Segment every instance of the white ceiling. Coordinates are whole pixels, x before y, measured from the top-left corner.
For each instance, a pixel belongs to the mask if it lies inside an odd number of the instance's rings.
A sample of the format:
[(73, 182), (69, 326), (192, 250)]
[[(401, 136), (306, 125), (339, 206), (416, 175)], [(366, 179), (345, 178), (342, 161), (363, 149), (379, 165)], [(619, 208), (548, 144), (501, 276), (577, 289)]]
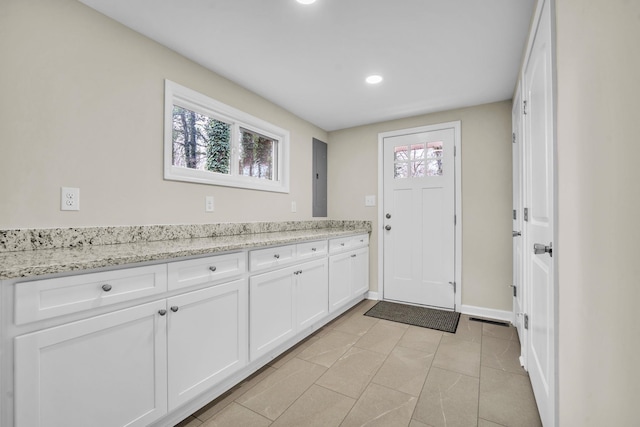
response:
[[(535, 0), (318, 0), (315, 4), (304, 6), (293, 0), (79, 0), (89, 6), (217, 73), (266, 98), (327, 131), (398, 118), (509, 99), (513, 92)], [(384, 75), (384, 81), (376, 86), (365, 84), (364, 77), (374, 73)]]

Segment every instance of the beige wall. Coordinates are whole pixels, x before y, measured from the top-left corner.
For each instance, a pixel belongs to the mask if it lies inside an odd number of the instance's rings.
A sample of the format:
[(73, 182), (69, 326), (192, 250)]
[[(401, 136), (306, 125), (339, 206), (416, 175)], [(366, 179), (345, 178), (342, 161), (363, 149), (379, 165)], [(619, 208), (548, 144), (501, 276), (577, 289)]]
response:
[(557, 0), (558, 152), (559, 217), (557, 250), (559, 273), (559, 406), (560, 426), (622, 426), (639, 425), (640, 373), (638, 366), (640, 351), (640, 319), (637, 308), (640, 297), (640, 228), (638, 221), (640, 210), (640, 49), (640, 2), (620, 0)]
[(511, 228), (512, 195), (511, 176), (511, 100), (495, 103), (375, 124), (332, 132), (329, 134), (328, 163), (329, 217), (372, 220), (373, 224), (370, 273), (372, 290), (378, 290), (377, 263), (378, 231), (382, 225), (378, 223), (377, 207), (364, 207), (365, 195), (378, 195), (378, 134), (387, 131), (460, 120), (462, 127), (462, 228), (463, 232), (462, 265), (462, 304), (500, 310), (511, 311), (512, 301), (511, 292), (507, 285), (512, 283)]
[[(269, 102), (109, 19), (74, 0), (3, 0), (0, 4), (0, 51), (2, 58), (0, 85), (0, 117), (2, 133), (0, 144), (0, 229), (4, 228), (185, 223), (268, 220), (311, 220), (311, 182), (312, 137), (327, 140), (327, 133)], [(163, 98), (165, 77), (291, 131), (291, 193), (282, 194), (177, 182), (163, 180)], [(60, 186), (80, 187), (80, 212), (60, 212)], [(204, 213), (206, 195), (215, 195), (216, 212)], [(291, 201), (297, 201), (298, 213), (291, 213)]]

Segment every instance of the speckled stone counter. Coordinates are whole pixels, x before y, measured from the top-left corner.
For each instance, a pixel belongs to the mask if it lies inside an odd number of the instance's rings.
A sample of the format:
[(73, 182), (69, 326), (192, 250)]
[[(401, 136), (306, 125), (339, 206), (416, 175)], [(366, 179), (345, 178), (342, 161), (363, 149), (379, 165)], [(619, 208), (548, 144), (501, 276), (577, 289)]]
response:
[(151, 261), (158, 261), (237, 250), (292, 243), (308, 240), (318, 240), (361, 233), (370, 233), (372, 224), (367, 221), (351, 221), (321, 220), (315, 221), (206, 224), (200, 225), (102, 227), (57, 229), (0, 230), (0, 279), (9, 279), (100, 268)]

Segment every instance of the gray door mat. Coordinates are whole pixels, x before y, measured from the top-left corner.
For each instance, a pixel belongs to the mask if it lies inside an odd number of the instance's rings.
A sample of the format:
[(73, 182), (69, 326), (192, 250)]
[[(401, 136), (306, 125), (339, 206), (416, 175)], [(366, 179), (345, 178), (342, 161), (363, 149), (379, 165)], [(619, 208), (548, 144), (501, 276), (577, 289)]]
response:
[(448, 332), (455, 333), (459, 322), (460, 313), (424, 307), (415, 306), (384, 301), (380, 301), (363, 315), (406, 324)]

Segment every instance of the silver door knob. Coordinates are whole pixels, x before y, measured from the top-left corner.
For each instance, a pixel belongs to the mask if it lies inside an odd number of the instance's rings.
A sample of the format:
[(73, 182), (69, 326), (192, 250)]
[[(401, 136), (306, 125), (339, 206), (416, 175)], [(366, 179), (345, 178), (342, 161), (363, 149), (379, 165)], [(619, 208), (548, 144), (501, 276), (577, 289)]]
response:
[(172, 312), (177, 312), (179, 309), (179, 307), (177, 306), (171, 306), (170, 308)]
[(550, 257), (551, 255), (552, 257), (552, 243), (551, 243), (547, 246), (543, 244), (535, 243), (534, 246), (534, 254), (541, 254), (548, 253)]
[(391, 231), (391, 226), (390, 225), (386, 225), (385, 228), (385, 230), (389, 231), (390, 229)]
[(279, 259), (280, 255), (278, 254), (274, 254), (274, 258)]
[(161, 315), (159, 316), (162, 316), (166, 315), (166, 310), (162, 309), (157, 312)]
[(104, 284), (103, 286), (102, 284), (102, 290), (105, 292), (109, 292), (112, 288), (112, 286), (108, 284)]
[(512, 236), (515, 237), (521, 236), (522, 233), (519, 231), (512, 231)]
[(215, 267), (217, 266), (210, 266), (209, 269), (211, 272), (215, 272), (217, 268)]
[(390, 219), (391, 218), (391, 214), (388, 213), (385, 215), (387, 219)]

